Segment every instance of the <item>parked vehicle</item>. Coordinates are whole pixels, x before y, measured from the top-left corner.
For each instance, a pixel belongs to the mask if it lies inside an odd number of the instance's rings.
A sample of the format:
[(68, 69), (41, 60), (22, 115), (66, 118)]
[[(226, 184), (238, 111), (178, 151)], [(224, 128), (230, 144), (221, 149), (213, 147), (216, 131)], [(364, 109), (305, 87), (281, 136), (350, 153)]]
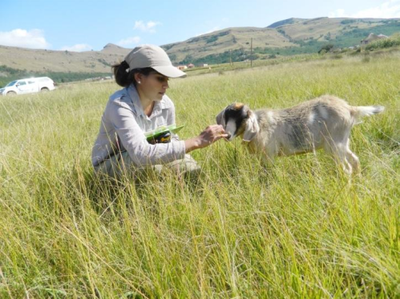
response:
[(29, 78), (17, 80), (11, 82), (7, 84), (4, 88), (0, 88), (0, 95), (10, 95), (31, 93), (54, 90), (55, 89), (55, 85), (53, 80), (47, 77), (38, 77), (36, 78)]

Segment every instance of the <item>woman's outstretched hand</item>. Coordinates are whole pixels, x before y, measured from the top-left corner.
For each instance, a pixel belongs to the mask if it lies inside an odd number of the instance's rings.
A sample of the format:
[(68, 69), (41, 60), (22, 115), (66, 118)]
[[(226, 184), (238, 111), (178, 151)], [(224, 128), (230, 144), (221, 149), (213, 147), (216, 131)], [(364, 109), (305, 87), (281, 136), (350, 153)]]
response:
[(227, 138), (228, 136), (225, 131), (221, 125), (210, 125), (202, 132), (201, 133), (198, 137), (200, 141), (200, 145), (199, 148), (205, 147), (209, 145), (222, 138)]
[(185, 139), (186, 153), (187, 153), (195, 149), (203, 148), (208, 146), (220, 139), (223, 138), (227, 138), (228, 136), (223, 127), (220, 125), (214, 124), (216, 125), (211, 125), (201, 132), (199, 136), (186, 140)]

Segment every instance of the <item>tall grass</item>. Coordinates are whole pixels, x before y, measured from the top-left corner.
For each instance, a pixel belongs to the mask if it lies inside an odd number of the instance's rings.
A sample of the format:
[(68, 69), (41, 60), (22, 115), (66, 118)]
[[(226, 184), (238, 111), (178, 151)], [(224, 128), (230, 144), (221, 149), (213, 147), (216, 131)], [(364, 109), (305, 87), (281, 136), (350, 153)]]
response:
[(362, 175), (349, 180), (324, 153), (278, 159), (273, 167), (264, 170), (256, 157), (249, 156), (238, 139), (230, 143), (222, 141), (192, 154), (204, 170), (198, 184), (177, 180), (173, 174), (167, 174), (162, 178), (149, 178), (145, 184), (135, 185), (127, 179), (117, 184), (93, 176), (90, 164), (90, 151), (98, 130), (101, 115), (108, 97), (118, 87), (113, 83), (90, 83), (70, 85), (50, 93), (0, 98), (0, 298), (232, 298), (394, 298), (400, 296), (399, 240), (400, 156), (400, 89), (399, 56), (393, 55), (375, 57), (364, 63), (360, 58), (286, 63), (260, 68), (200, 76), (171, 81), (169, 94), (176, 104), (177, 124), (186, 124), (180, 138), (192, 137), (215, 121), (215, 115), (224, 107), (234, 101), (246, 102), (253, 108), (267, 107), (278, 108), (287, 107), (325, 93), (338, 95), (354, 105), (386, 105), (385, 113), (369, 118), (353, 129), (352, 147), (361, 160)]

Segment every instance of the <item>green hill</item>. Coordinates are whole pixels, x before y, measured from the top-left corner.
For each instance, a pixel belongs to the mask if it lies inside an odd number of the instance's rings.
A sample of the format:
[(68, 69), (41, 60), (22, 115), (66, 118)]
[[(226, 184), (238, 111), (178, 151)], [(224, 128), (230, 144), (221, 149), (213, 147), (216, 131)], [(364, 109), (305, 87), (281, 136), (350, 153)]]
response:
[[(190, 39), (186, 41), (163, 46), (171, 56), (175, 63), (180, 64), (192, 63), (196, 64), (203, 63), (226, 63), (230, 61), (242, 61), (248, 59), (266, 59), (271, 55), (292, 55), (308, 53), (315, 53), (325, 45), (329, 43), (338, 48), (356, 46), (371, 33), (389, 35), (400, 31), (400, 19), (366, 19), (332, 18), (325, 17), (313, 19), (299, 19), (293, 18), (274, 23), (265, 28), (246, 27), (225, 29)], [(253, 52), (251, 57), (251, 44)]]
[[(193, 37), (185, 41), (168, 44), (162, 46), (167, 52), (175, 65), (192, 63), (196, 65), (207, 63), (212, 64), (261, 59), (267, 59), (282, 56), (315, 53), (328, 44), (332, 44), (336, 48), (356, 46), (371, 33), (389, 35), (400, 31), (400, 19), (368, 19), (334, 18), (323, 17), (314, 19), (306, 19), (292, 18), (274, 23), (264, 28), (250, 27), (228, 28), (199, 36)], [(122, 60), (127, 53), (131, 50), (108, 43), (101, 51), (74, 52), (64, 51), (37, 50), (0, 46), (0, 84), (22, 76), (35, 75), (52, 75), (59, 82), (96, 76), (110, 74), (112, 65)]]

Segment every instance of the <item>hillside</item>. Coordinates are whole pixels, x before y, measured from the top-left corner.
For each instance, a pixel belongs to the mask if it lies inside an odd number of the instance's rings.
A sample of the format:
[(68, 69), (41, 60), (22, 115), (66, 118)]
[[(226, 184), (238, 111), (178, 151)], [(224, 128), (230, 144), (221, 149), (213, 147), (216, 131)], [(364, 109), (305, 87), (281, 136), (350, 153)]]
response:
[(77, 52), (63, 51), (37, 50), (0, 46), (0, 86), (4, 85), (8, 82), (17, 78), (35, 76), (49, 76), (57, 82), (66, 82), (80, 80), (88, 78), (107, 76), (111, 74), (111, 66), (116, 63), (122, 60), (130, 50), (112, 44), (108, 44), (100, 51)]
[(250, 59), (251, 45), (252, 40), (253, 52), (252, 59), (266, 59), (273, 55), (291, 55), (309, 53), (316, 53), (323, 46), (330, 43), (337, 47), (346, 47), (359, 45), (361, 40), (367, 37), (370, 33), (390, 35), (400, 31), (400, 19), (366, 19), (332, 18), (303, 19), (293, 18), (274, 23), (265, 28), (246, 27), (225, 29), (190, 39), (186, 41), (163, 46), (171, 56), (176, 63), (225, 63), (231, 61), (238, 61)]
[(10, 47), (0, 46), (0, 65), (4, 65), (16, 69), (25, 69), (31, 71), (44, 72), (42, 71), (59, 72), (109, 72), (110, 66), (123, 57), (124, 53), (129, 52), (129, 50), (113, 45), (108, 44), (102, 51), (73, 52), (67, 51), (36, 50)]
[[(285, 36), (275, 29), (270, 28), (242, 27), (240, 28), (230, 28), (195, 37), (183, 42), (165, 45), (163, 47), (169, 54), (174, 61), (178, 63), (189, 63), (198, 60), (204, 60), (204, 62), (213, 55), (215, 56), (234, 51), (240, 53), (240, 51), (249, 51), (250, 49), (251, 39), (253, 39), (253, 48), (275, 48), (294, 47), (299, 46), (290, 41), (290, 37)], [(240, 57), (235, 57), (235, 60), (240, 60)]]
[[(400, 32), (400, 19), (366, 19), (332, 18), (306, 19), (293, 18), (276, 22), (265, 28), (249, 27), (229, 28), (191, 38), (186, 41), (168, 44), (162, 46), (170, 56), (174, 64), (226, 63), (232, 61), (243, 61), (249, 59), (267, 59), (272, 57), (311, 53), (315, 53), (328, 43), (332, 44), (336, 47), (346, 47), (358, 45), (362, 39), (366, 38), (370, 33), (390, 35), (396, 32)], [(83, 73), (87, 74), (110, 73), (112, 64), (122, 60), (130, 50), (108, 43), (101, 51), (74, 52), (64, 51), (37, 50), (0, 46), (0, 82), (21, 74), (41, 74), (64, 73), (74, 74)]]

